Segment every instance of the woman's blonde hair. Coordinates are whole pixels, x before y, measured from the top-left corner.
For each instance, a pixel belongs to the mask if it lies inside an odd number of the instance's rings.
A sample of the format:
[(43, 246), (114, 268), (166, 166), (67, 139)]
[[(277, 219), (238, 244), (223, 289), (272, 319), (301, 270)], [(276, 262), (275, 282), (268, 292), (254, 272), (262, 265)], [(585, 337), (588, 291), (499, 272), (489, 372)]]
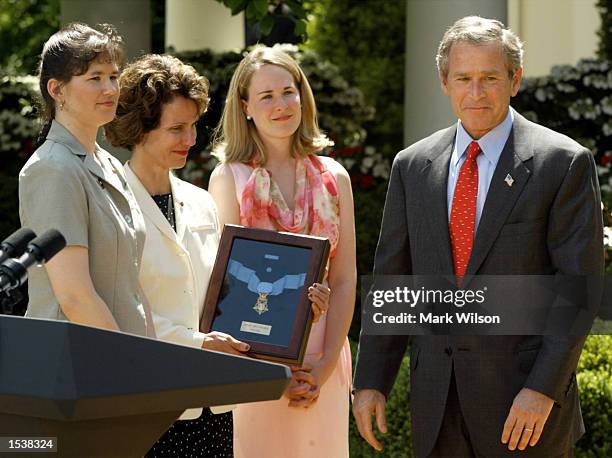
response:
[(241, 102), (248, 100), (248, 91), (252, 75), (264, 65), (276, 65), (286, 70), (291, 74), (300, 94), (301, 104), (301, 122), (293, 138), (292, 153), (303, 155), (313, 153), (333, 144), (320, 130), (318, 125), (315, 101), (311, 88), (305, 75), (295, 60), (276, 46), (274, 47), (257, 47), (241, 60), (231, 79), (221, 120), (215, 131), (213, 155), (222, 162), (236, 162), (249, 163), (254, 159), (261, 164), (266, 163), (266, 154), (264, 146), (253, 121), (247, 120)]

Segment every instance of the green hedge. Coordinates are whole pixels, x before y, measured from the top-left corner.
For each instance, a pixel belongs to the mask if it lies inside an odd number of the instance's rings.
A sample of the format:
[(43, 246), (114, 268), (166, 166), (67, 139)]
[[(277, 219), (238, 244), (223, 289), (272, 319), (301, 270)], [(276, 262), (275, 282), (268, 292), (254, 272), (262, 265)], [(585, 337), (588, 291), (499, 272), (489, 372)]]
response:
[[(36, 79), (32, 77), (5, 77), (0, 78), (0, 217), (0, 241), (20, 227), (18, 212), (17, 181), (18, 172), (32, 152), (33, 142), (39, 131), (39, 124), (36, 118), (35, 107)], [(4, 71), (0, 67), (0, 75)]]
[[(28, 76), (24, 77), (5, 76), (0, 78), (0, 239), (1, 241), (20, 227), (20, 223), (18, 211), (18, 173), (32, 152), (33, 142), (39, 131), (39, 124), (36, 119), (35, 100), (37, 79)], [(27, 303), (27, 289), (24, 285), (16, 294), (21, 294), (22, 300), (13, 308), (12, 313), (22, 315), (25, 311)], [(0, 76), (7, 73), (4, 69), (0, 68)]]
[(592, 335), (587, 340), (578, 367), (577, 375), (582, 410), (586, 431), (586, 435), (576, 444), (575, 453), (578, 458), (587, 457), (612, 457), (612, 335)]
[(600, 39), (598, 49), (598, 56), (602, 59), (612, 60), (612, 0), (597, 0), (597, 7), (599, 11), (601, 19), (601, 27), (598, 33)]
[(56, 32), (60, 25), (60, 0), (0, 0), (0, 65), (11, 74), (33, 74), (37, 69), (40, 54), (44, 43), (50, 35)]
[[(375, 433), (384, 448), (382, 454), (377, 452), (360, 436), (352, 413), (350, 418), (349, 441), (350, 457), (359, 458), (379, 457), (400, 458), (412, 458), (412, 447), (410, 421), (409, 359), (407, 355), (401, 365), (394, 387), (389, 397), (386, 408), (386, 414), (388, 430), (386, 434)], [(351, 352), (353, 356), (353, 368), (355, 364), (354, 360), (357, 353), (357, 344), (351, 340)], [(373, 430), (377, 432), (377, 427), (373, 424)]]
[(607, 272), (612, 274), (612, 114), (612, 62), (607, 60), (583, 59), (574, 66), (567, 65), (555, 66), (547, 76), (524, 79), (520, 90), (512, 103), (515, 108), (529, 119), (571, 137), (591, 150), (597, 163), (603, 203), (605, 207), (603, 214), (605, 229), (606, 260)]
[(368, 134), (367, 143), (390, 161), (397, 152), (403, 148), (404, 82), (406, 17), (406, 0), (379, 1), (331, 0), (317, 0), (312, 2), (313, 12), (309, 30), (309, 39), (305, 46), (318, 52), (322, 57), (331, 61), (340, 68), (340, 73), (350, 84), (354, 85), (362, 91), (367, 102), (376, 108), (376, 118), (364, 125)]
[[(612, 457), (612, 335), (593, 335), (588, 337), (579, 362), (577, 374), (581, 406), (586, 429), (586, 434), (577, 443), (574, 451), (577, 458), (593, 458)], [(406, 458), (412, 456), (412, 449), (410, 429), (410, 420), (409, 357), (404, 357), (398, 377), (388, 400), (387, 409), (388, 433), (384, 435), (377, 434), (385, 448), (382, 454), (378, 454), (361, 438), (352, 417), (350, 423), (350, 456), (357, 458), (377, 457)], [(357, 345), (352, 342), (352, 354), (356, 355)]]

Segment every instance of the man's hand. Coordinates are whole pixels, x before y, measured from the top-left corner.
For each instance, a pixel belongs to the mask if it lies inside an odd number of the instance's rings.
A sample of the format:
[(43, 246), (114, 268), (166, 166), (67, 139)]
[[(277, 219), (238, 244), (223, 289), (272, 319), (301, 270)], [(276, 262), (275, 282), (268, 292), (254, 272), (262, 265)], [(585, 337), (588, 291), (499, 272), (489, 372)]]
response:
[(528, 444), (532, 447), (536, 445), (539, 440), (548, 417), (552, 409), (554, 402), (551, 398), (543, 394), (528, 388), (523, 388), (516, 396), (505, 423), (501, 438), (501, 442), (508, 445), (509, 450), (513, 451), (517, 448), (524, 451)]
[(377, 390), (371, 389), (356, 390), (352, 405), (352, 412), (361, 436), (374, 448), (378, 451), (382, 451), (383, 447), (373, 434), (371, 417), (375, 414), (378, 430), (383, 433), (387, 432), (386, 418), (385, 416), (386, 400), (384, 395)]

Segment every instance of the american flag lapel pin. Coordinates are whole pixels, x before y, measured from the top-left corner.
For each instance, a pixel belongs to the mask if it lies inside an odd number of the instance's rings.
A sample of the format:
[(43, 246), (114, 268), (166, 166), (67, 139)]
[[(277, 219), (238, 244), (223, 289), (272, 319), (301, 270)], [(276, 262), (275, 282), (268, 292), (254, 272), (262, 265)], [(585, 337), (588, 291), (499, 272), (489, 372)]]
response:
[(513, 186), (514, 180), (510, 174), (508, 173), (505, 178), (504, 180), (509, 187)]

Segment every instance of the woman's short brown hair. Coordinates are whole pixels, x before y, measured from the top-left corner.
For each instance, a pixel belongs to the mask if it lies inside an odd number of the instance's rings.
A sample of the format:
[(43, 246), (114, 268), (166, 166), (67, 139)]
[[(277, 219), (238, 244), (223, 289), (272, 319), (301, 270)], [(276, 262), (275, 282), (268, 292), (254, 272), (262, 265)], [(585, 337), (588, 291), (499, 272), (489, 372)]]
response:
[(174, 97), (181, 96), (193, 101), (197, 107), (199, 117), (207, 111), (209, 100), (208, 94), (209, 84), (207, 79), (199, 74), (192, 66), (185, 64), (175, 57), (168, 55), (149, 54), (144, 56), (127, 66), (120, 76), (120, 96), (115, 119), (105, 127), (106, 136), (113, 146), (123, 147), (130, 150), (142, 141), (145, 134), (157, 128), (160, 123), (163, 104), (171, 102)]

